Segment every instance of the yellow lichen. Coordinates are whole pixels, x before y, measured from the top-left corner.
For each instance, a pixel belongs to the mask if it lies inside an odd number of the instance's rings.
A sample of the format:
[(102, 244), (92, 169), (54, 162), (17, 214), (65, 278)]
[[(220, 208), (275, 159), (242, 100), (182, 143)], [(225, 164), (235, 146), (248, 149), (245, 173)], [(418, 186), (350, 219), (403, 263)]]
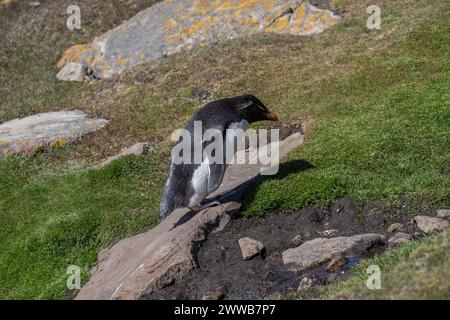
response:
[(50, 147), (53, 148), (60, 148), (64, 146), (68, 143), (67, 139), (61, 138), (63, 139), (58, 139), (50, 143)]
[(168, 20), (170, 21), (167, 21), (164, 25), (165, 28), (169, 30), (173, 29), (174, 28), (176, 23), (172, 20)]
[(279, 33), (288, 29), (289, 25), (289, 16), (287, 15), (285, 15), (274, 22), (267, 30), (268, 31), (272, 32)]
[(70, 48), (64, 53), (62, 58), (58, 61), (57, 66), (58, 69), (60, 69), (70, 62), (79, 62), (86, 53), (91, 52), (91, 56), (93, 56), (95, 51), (95, 49), (93, 46), (89, 45), (82, 44), (78, 44)]
[(125, 58), (122, 57), (120, 58), (115, 62), (119, 65), (124, 65), (130, 60), (129, 58)]

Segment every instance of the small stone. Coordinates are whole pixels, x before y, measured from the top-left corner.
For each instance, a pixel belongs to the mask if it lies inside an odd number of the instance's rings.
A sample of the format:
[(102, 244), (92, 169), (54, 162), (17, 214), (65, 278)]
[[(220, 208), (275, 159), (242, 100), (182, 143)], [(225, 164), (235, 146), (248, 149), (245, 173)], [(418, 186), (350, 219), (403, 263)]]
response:
[(202, 300), (220, 300), (224, 298), (225, 294), (225, 289), (222, 287), (215, 290), (205, 292), (202, 297)]
[(32, 1), (28, 3), (29, 5), (30, 6), (35, 8), (40, 6), (41, 4), (40, 2), (36, 1)]
[(326, 269), (329, 272), (335, 272), (337, 271), (347, 263), (347, 259), (344, 253), (335, 253), (337, 254), (333, 254), (332, 257), (331, 261), (327, 264)]
[(248, 260), (263, 252), (264, 250), (264, 245), (259, 241), (247, 237), (239, 239), (239, 244), (242, 254), (244, 260)]
[(401, 232), (398, 232), (388, 240), (388, 244), (389, 248), (393, 248), (397, 246), (405, 244), (407, 242), (412, 240), (413, 238), (410, 234)]
[(442, 219), (434, 217), (428, 216), (417, 216), (413, 218), (413, 221), (419, 230), (427, 234), (431, 233), (435, 231), (440, 231), (445, 229), (449, 227), (450, 225), (449, 221)]
[(404, 231), (406, 226), (401, 223), (395, 223), (393, 224), (388, 228), (388, 232), (391, 233), (395, 233), (399, 231)]
[(87, 66), (85, 66), (81, 64), (73, 62), (71, 62), (67, 64), (58, 72), (57, 77), (59, 80), (66, 81), (76, 81), (83, 82), (87, 73)]
[(314, 286), (317, 283), (317, 279), (314, 277), (304, 277), (300, 280), (299, 285), (297, 290), (299, 291), (303, 291), (309, 289)]
[(449, 219), (450, 217), (450, 209), (439, 209), (441, 210), (437, 210), (437, 217), (441, 219)]
[(291, 243), (292, 247), (296, 247), (300, 245), (304, 242), (303, 236), (301, 235), (296, 235), (291, 241)]

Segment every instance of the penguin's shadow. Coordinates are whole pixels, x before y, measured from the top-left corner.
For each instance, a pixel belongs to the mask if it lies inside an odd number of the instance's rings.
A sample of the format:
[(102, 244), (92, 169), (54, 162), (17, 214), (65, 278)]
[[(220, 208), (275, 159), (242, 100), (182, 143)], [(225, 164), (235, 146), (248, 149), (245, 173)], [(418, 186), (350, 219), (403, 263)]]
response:
[[(238, 194), (242, 195), (238, 198), (243, 198), (245, 195), (245, 189), (251, 188), (253, 190), (258, 190), (259, 185), (268, 180), (280, 180), (291, 174), (315, 168), (315, 166), (305, 160), (290, 160), (292, 161), (287, 161), (280, 164), (278, 172), (274, 175), (258, 175), (251, 179), (244, 181), (239, 185), (233, 189), (218, 195), (213, 198), (208, 198), (206, 202), (215, 201), (219, 201), (221, 204), (231, 200), (235, 200)], [(202, 211), (197, 213), (190, 210), (181, 217), (174, 225), (171, 230), (187, 222), (197, 214), (201, 214), (205, 211)], [(253, 191), (248, 195), (247, 202), (251, 202), (256, 193)]]

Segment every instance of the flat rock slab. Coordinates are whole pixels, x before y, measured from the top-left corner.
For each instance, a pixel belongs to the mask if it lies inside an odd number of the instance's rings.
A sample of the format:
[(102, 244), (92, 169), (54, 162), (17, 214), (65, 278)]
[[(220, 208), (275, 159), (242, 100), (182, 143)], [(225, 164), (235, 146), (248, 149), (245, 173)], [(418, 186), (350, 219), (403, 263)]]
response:
[[(62, 69), (57, 78), (71, 80), (83, 79), (77, 72), (82, 68), (66, 67), (70, 62), (80, 64), (96, 78), (107, 78), (144, 62), (158, 59), (197, 46), (206, 45), (248, 35), (264, 32), (269, 32), (281, 34), (308, 35), (317, 34), (336, 24), (340, 17), (327, 10), (312, 6), (308, 1), (296, 0), (231, 0), (227, 1), (181, 0), (166, 0), (155, 4), (139, 13), (121, 25), (96, 38), (91, 44), (78, 44), (67, 50), (58, 63), (58, 68)], [(319, 2), (328, 2), (324, 0)]]
[(379, 234), (364, 234), (346, 237), (326, 238), (317, 238), (306, 242), (295, 248), (291, 248), (283, 252), (282, 255), (283, 262), (291, 271), (303, 271), (318, 266), (331, 260), (335, 256), (341, 254), (345, 254), (349, 252), (354, 253), (361, 253), (384, 241), (385, 237)]
[(55, 147), (59, 147), (77, 140), (84, 135), (98, 130), (104, 127), (109, 121), (102, 119), (94, 119), (88, 118), (86, 114), (78, 110), (73, 111), (66, 111), (43, 113), (9, 121), (0, 125), (0, 158), (16, 155), (30, 155), (38, 151)]
[[(239, 197), (239, 187), (258, 175), (263, 167), (259, 165), (236, 165), (229, 166), (226, 172), (223, 183), (218, 191), (230, 194), (230, 191), (237, 190), (234, 194), (233, 200), (222, 201), (222, 205), (209, 208), (192, 216), (187, 209), (177, 209), (152, 229), (144, 233), (122, 240), (109, 249), (102, 251), (98, 258), (97, 265), (93, 269), (91, 278), (86, 285), (82, 287), (76, 299), (137, 299), (171, 283), (182, 276), (190, 270), (196, 267), (195, 258), (200, 242), (204, 240), (207, 234), (217, 228), (223, 228), (225, 222), (229, 221), (229, 216), (241, 205), (233, 201)], [(279, 150), (280, 158), (284, 157), (292, 150), (304, 141), (303, 134), (295, 133), (281, 142)], [(250, 158), (257, 150), (248, 150)]]

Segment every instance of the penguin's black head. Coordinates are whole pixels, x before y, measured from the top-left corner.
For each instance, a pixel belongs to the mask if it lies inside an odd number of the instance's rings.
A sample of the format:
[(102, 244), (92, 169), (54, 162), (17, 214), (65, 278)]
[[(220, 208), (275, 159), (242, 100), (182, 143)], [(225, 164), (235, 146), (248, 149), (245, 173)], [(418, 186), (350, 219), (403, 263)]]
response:
[(274, 113), (269, 111), (267, 108), (259, 99), (252, 95), (248, 94), (233, 98), (234, 102), (233, 104), (237, 112), (242, 118), (246, 120), (250, 123), (254, 122), (267, 120), (272, 121), (278, 121), (278, 116)]

